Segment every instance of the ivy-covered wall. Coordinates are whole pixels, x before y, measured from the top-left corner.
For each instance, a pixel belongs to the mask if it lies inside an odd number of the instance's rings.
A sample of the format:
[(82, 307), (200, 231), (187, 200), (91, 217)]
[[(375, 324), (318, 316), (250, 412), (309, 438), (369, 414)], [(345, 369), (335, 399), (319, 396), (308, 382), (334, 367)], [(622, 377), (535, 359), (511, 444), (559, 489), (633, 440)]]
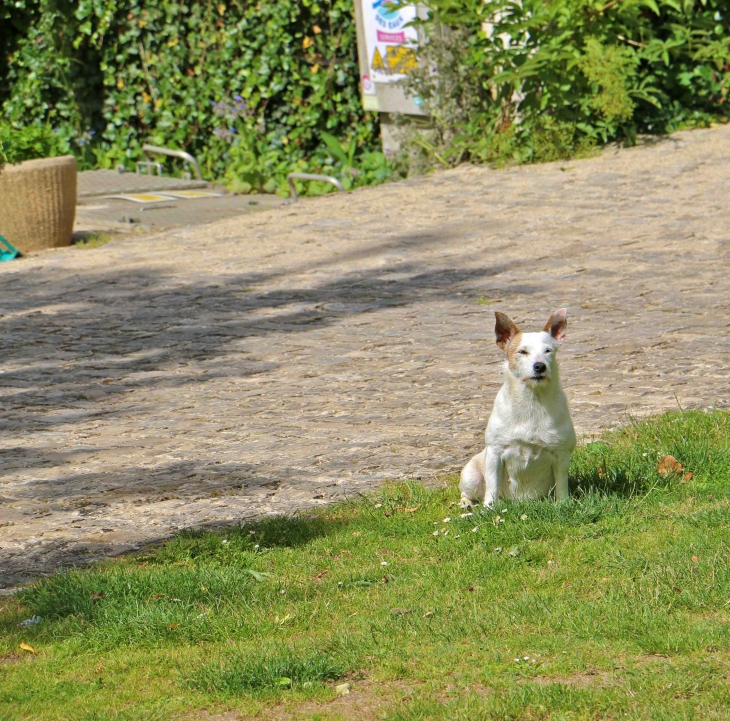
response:
[(273, 190), (283, 185), (285, 173), (295, 169), (318, 170), (336, 161), (321, 133), (334, 135), (358, 157), (378, 148), (377, 118), (361, 110), (353, 0), (71, 0), (0, 0), (0, 98), (3, 126), (15, 128), (50, 125), (59, 144), (67, 144), (86, 166), (113, 167), (120, 162), (132, 167), (144, 142), (184, 149), (198, 157), (207, 178), (234, 178), (252, 186)]

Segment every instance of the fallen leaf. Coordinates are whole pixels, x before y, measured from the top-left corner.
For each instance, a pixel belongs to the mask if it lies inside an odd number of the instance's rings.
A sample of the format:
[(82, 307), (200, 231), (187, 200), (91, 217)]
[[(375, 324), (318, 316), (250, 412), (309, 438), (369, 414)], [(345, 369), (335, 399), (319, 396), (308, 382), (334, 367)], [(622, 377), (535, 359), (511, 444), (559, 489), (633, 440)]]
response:
[(686, 482), (692, 479), (693, 478), (693, 474), (692, 472), (688, 472), (684, 474), (682, 478), (682, 482)]
[(21, 649), (29, 652), (35, 654), (35, 652), (34, 648), (22, 642), (21, 642), (19, 647)]
[(681, 593), (681, 589), (677, 587), (674, 587), (674, 591), (677, 593)]
[(666, 455), (661, 458), (658, 464), (657, 469), (658, 474), (665, 478), (671, 475), (679, 473), (684, 470), (683, 466), (678, 462), (674, 456), (670, 455)]
[(350, 688), (349, 683), (344, 683), (336, 686), (335, 691), (338, 696), (342, 696), (350, 694)]
[(473, 591), (475, 587), (472, 585), (470, 585), (466, 590), (470, 592)]
[(315, 34), (319, 34), (323, 31), (321, 29), (318, 25), (314, 25), (312, 29), (313, 33)]
[(607, 582), (609, 579), (608, 577), (604, 577), (600, 579), (600, 582), (603, 583)]
[(398, 607), (392, 609), (391, 612), (394, 615), (404, 615), (412, 613), (412, 610), (406, 608)]
[(149, 600), (156, 600), (161, 598), (165, 598), (167, 596), (164, 594), (159, 594), (159, 593), (151, 596)]
[(167, 630), (172, 630), (180, 626), (182, 624), (178, 623), (173, 623), (167, 626)]
[(425, 613), (424, 613), (422, 617), (422, 618), (426, 618), (431, 616), (433, 615), (433, 611), (429, 611)]
[(90, 595), (90, 600), (95, 601), (100, 600), (106, 598), (106, 594), (102, 592), (95, 592)]
[(408, 513), (412, 513), (418, 510), (421, 506), (421, 504), (419, 504), (414, 507), (408, 508), (404, 508), (403, 510)]
[(698, 556), (694, 555), (691, 558), (691, 559), (693, 563), (697, 563), (699, 559), (698, 560)]
[(313, 39), (309, 37), (304, 37), (302, 42), (302, 46), (305, 50), (312, 46), (314, 43)]
[(320, 581), (323, 577), (329, 573), (329, 569), (325, 569), (320, 572), (314, 577), (313, 581), (316, 582)]
[(358, 612), (354, 612), (347, 617), (350, 618), (351, 618), (357, 615)]
[(353, 532), (352, 535), (354, 537), (360, 536), (361, 534), (360, 530), (355, 532)]

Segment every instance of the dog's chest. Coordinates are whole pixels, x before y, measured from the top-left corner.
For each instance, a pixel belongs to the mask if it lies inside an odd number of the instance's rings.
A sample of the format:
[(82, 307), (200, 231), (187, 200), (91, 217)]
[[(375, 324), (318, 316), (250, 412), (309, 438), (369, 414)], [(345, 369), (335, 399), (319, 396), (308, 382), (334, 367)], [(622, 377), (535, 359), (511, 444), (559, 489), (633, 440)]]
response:
[(514, 441), (503, 450), (502, 461), (505, 465), (510, 478), (516, 481), (526, 482), (533, 481), (552, 480), (552, 466), (554, 462), (554, 451), (540, 445), (519, 441)]

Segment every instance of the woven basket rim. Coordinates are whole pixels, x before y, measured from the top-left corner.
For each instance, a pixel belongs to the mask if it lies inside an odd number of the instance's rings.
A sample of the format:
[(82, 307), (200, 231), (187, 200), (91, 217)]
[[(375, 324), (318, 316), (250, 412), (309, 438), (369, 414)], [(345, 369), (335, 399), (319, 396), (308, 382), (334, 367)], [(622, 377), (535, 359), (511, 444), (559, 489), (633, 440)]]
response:
[(1, 172), (5, 174), (10, 174), (22, 172), (29, 170), (42, 169), (68, 165), (76, 165), (76, 158), (72, 155), (67, 155), (50, 158), (33, 159), (16, 164), (5, 164), (2, 168)]

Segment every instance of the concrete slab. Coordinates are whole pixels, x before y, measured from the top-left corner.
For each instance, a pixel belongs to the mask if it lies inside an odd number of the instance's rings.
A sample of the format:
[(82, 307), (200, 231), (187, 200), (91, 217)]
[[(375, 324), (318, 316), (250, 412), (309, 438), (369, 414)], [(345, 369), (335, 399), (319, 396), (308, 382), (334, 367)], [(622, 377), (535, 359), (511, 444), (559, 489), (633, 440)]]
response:
[(127, 172), (122, 173), (112, 170), (81, 171), (78, 175), (78, 198), (84, 198), (114, 194), (137, 192), (148, 192), (156, 190), (173, 190), (203, 188), (209, 187), (208, 181), (188, 180), (170, 177), (162, 177), (151, 175), (139, 175), (135, 173)]
[(287, 202), (282, 197), (270, 195), (225, 195), (217, 197), (188, 199), (172, 199), (164, 202), (148, 204), (141, 204), (126, 200), (99, 197), (80, 199), (77, 209), (75, 232), (84, 234), (95, 233), (103, 233), (114, 234), (140, 230), (144, 231), (159, 230), (178, 227), (194, 226), (247, 214), (262, 209), (279, 206)]
[[(99, 233), (115, 235), (132, 231), (155, 231), (179, 227), (194, 226), (241, 215), (265, 208), (280, 206), (287, 201), (278, 196), (270, 195), (233, 195), (226, 193), (225, 188), (206, 181), (189, 180), (108, 170), (94, 170), (79, 173), (78, 186), (78, 203), (74, 230), (77, 238)], [(133, 201), (104, 197), (111, 195), (173, 191), (189, 189), (214, 189), (225, 194), (219, 197), (187, 199), (175, 198), (163, 202), (142, 204)]]

